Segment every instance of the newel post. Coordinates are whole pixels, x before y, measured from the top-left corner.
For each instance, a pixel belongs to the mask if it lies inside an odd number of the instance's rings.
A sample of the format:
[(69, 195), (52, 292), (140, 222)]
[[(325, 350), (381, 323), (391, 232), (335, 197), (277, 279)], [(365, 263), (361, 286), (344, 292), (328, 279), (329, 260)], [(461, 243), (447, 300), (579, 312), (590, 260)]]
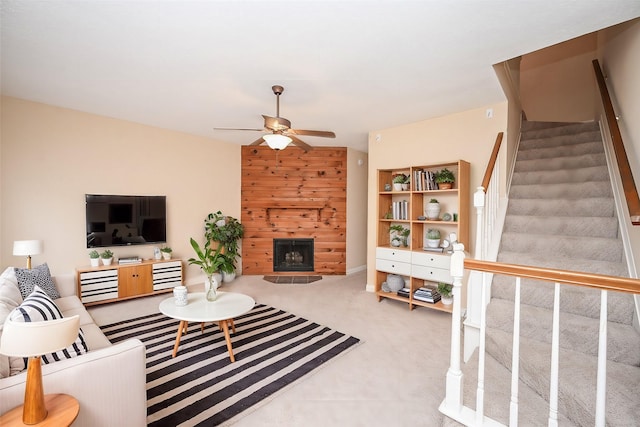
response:
[(450, 365), (446, 377), (446, 394), (445, 401), (447, 409), (456, 413), (460, 411), (462, 407), (463, 383), (463, 375), (460, 368), (461, 362), (460, 358), (461, 342), (461, 305), (462, 283), (464, 272), (464, 261), (465, 257), (464, 248), (464, 244), (457, 243), (452, 246), (454, 251), (451, 257), (450, 272), (453, 279), (453, 306), (451, 332), (451, 342)]

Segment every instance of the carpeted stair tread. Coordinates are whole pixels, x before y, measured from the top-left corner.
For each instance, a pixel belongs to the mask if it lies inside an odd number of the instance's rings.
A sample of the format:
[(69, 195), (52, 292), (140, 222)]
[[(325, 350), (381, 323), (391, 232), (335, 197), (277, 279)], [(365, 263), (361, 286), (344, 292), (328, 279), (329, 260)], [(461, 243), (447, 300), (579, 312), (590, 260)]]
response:
[(585, 230), (591, 230), (593, 237), (604, 237), (617, 238), (618, 226), (617, 218), (613, 217), (555, 217), (551, 222), (547, 217), (537, 216), (515, 215), (508, 215), (505, 220), (503, 232), (517, 232), (537, 234), (546, 234), (553, 237), (562, 238), (561, 236), (578, 236), (583, 235)]
[(509, 263), (532, 266), (542, 266), (550, 268), (591, 273), (624, 277), (628, 277), (627, 267), (618, 262), (612, 262), (597, 260), (585, 260), (569, 258), (550, 257), (543, 254), (528, 254), (513, 252), (501, 251), (496, 259), (500, 262)]
[(525, 140), (543, 138), (551, 137), (561, 135), (570, 135), (599, 130), (599, 126), (597, 122), (590, 121), (592, 122), (574, 123), (566, 123), (566, 125), (546, 127), (543, 126), (537, 129), (527, 130), (525, 124), (525, 128), (522, 132), (521, 141)]
[(593, 198), (606, 198), (613, 197), (610, 181), (588, 181), (586, 182), (552, 183), (541, 185), (537, 184), (529, 185), (512, 185), (510, 191), (510, 199), (557, 199), (561, 197), (568, 199)]
[(608, 170), (605, 165), (594, 166), (567, 170), (537, 171), (515, 172), (512, 177), (511, 185), (525, 185), (540, 184), (563, 183), (577, 182), (604, 181), (610, 182)]
[[(567, 349), (561, 348), (559, 359), (559, 411), (566, 415), (576, 424), (581, 426), (594, 425), (597, 365), (597, 358)], [(640, 417), (640, 402), (637, 391), (640, 386), (640, 368), (611, 361), (607, 361), (607, 388), (606, 411), (607, 426), (616, 427), (633, 425)], [(520, 352), (520, 366), (519, 375), (522, 381), (546, 399), (549, 397), (551, 348), (548, 344), (522, 337), (520, 341), (520, 348), (527, 350)], [(487, 352), (508, 368), (511, 368), (512, 335), (497, 329), (487, 329), (486, 340)]]
[(543, 138), (526, 139), (521, 141), (518, 152), (518, 160), (523, 159), (521, 156), (531, 156), (534, 154), (529, 151), (540, 151), (540, 158), (548, 158), (550, 152), (557, 152), (557, 156), (567, 156), (578, 155), (593, 152), (603, 152), (603, 145), (596, 142), (601, 141), (601, 135), (599, 131), (589, 131), (571, 135), (560, 135)]
[[(564, 312), (583, 316), (599, 320), (600, 314), (601, 291), (595, 289), (577, 286), (561, 285), (560, 310)], [(548, 309), (552, 309), (554, 302), (554, 283), (533, 279), (521, 278), (521, 303)], [(633, 296), (619, 292), (608, 292), (608, 321), (628, 325), (632, 325), (635, 308)], [(506, 276), (495, 276), (491, 286), (493, 298), (514, 302), (515, 297), (515, 278), (510, 278)]]
[(523, 120), (521, 124), (521, 132), (525, 133), (528, 131), (540, 129), (546, 129), (556, 127), (561, 127), (571, 125), (575, 125), (577, 122), (562, 122), (540, 121), (533, 121)]
[(503, 232), (500, 249), (510, 252), (517, 252), (531, 254), (541, 253), (548, 256), (559, 257), (569, 259), (576, 258), (592, 260), (599, 260), (613, 262), (621, 262), (623, 255), (622, 241), (618, 239), (575, 236), (564, 236), (561, 238), (550, 239), (550, 236), (545, 234), (539, 234), (511, 232)]
[(509, 199), (507, 210), (507, 215), (525, 215), (555, 217), (555, 216), (568, 217), (613, 217), (615, 213), (615, 207), (613, 203), (613, 198), (601, 197), (595, 197), (593, 198), (574, 200), (563, 199), (559, 200), (535, 199)]
[(560, 145), (556, 146), (548, 145), (542, 145), (538, 147), (521, 146), (517, 156), (517, 160), (543, 159), (547, 158), (566, 157), (588, 154), (596, 154), (603, 153), (603, 145), (599, 139), (600, 137), (598, 132), (597, 139), (585, 142), (581, 142), (569, 145)]
[[(591, 318), (576, 314), (561, 312), (560, 317), (560, 347), (566, 348), (596, 357), (598, 353), (599, 327), (599, 318)], [(640, 363), (640, 337), (631, 325), (614, 322), (607, 322), (608, 338), (607, 358), (613, 361), (638, 367)], [(545, 308), (521, 303), (520, 336), (536, 340), (550, 344), (552, 336), (552, 306)], [(496, 298), (489, 307), (487, 313), (487, 326), (504, 332), (513, 333), (513, 320), (514, 302)], [(636, 340), (628, 340), (635, 335)], [(565, 295), (561, 292), (561, 301)]]
[(531, 159), (519, 161), (514, 165), (514, 172), (545, 171), (572, 169), (606, 165), (606, 158), (604, 153), (598, 154), (586, 154), (578, 156), (560, 157), (549, 159)]

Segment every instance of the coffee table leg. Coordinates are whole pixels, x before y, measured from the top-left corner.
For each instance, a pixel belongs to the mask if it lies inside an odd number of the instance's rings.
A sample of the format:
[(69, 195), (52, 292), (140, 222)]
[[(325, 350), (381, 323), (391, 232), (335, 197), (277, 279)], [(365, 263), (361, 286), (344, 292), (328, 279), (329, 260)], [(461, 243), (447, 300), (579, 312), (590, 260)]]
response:
[(172, 356), (174, 358), (176, 357), (182, 333), (186, 333), (186, 330), (188, 323), (187, 321), (181, 320), (178, 329), (177, 333), (176, 340), (173, 351)]
[(233, 352), (231, 341), (230, 342), (229, 328), (226, 320), (225, 320), (221, 322), (224, 333), (227, 346), (231, 362), (235, 362), (235, 358)]

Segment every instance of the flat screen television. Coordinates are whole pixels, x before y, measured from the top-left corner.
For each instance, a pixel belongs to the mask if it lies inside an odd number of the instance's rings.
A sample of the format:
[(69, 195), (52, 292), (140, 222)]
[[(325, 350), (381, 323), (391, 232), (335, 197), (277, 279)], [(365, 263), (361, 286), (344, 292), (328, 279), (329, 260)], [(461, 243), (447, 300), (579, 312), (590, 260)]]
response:
[(105, 195), (86, 194), (86, 234), (87, 248), (166, 243), (166, 196)]

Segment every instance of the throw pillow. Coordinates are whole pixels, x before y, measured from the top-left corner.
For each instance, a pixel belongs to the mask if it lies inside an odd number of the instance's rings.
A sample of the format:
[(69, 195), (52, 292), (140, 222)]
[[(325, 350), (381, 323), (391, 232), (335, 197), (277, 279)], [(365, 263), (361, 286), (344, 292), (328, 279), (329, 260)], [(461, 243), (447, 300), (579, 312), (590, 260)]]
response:
[[(20, 292), (13, 267), (8, 267), (0, 276), (0, 338), (2, 335), (3, 327), (5, 320), (12, 311), (21, 304), (23, 299)], [(11, 373), (11, 367), (9, 357), (5, 355), (0, 354), (0, 378), (8, 377)]]
[[(62, 313), (51, 298), (40, 288), (36, 285), (33, 292), (25, 298), (22, 304), (13, 310), (9, 315), (12, 321), (19, 322), (34, 322), (51, 320), (63, 318)], [(88, 352), (88, 350), (82, 330), (80, 329), (76, 341), (66, 348), (62, 350), (44, 355), (41, 358), (44, 363), (52, 363), (59, 360), (71, 358)], [(25, 358), (10, 358), (12, 375), (13, 375), (16, 368), (26, 369), (26, 360)], [(22, 359), (22, 364), (17, 362)]]
[(31, 269), (27, 269), (15, 268), (15, 272), (23, 299), (32, 293), (33, 290), (36, 285), (46, 292), (53, 300), (61, 297), (52, 278), (47, 264), (46, 263)]

